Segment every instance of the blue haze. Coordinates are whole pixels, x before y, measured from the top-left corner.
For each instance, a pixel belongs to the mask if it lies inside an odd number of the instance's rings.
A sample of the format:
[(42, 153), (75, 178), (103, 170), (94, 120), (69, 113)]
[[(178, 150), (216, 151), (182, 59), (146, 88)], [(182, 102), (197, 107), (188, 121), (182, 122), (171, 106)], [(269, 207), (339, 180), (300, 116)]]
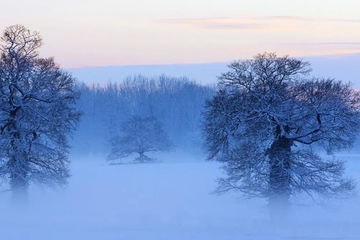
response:
[[(89, 84), (97, 83), (104, 84), (111, 82), (119, 82), (127, 77), (141, 74), (141, 75), (149, 77), (158, 76), (164, 74), (173, 77), (186, 77), (202, 84), (212, 84), (216, 83), (218, 74), (219, 75), (227, 70), (226, 66), (230, 61), (228, 62), (209, 63), (199, 64), (146, 65), (118, 66), (91, 67), (85, 68), (77, 68), (67, 69), (75, 77), (80, 81)], [(360, 88), (360, 53), (356, 54), (342, 55), (333, 56), (311, 57), (304, 57), (303, 60), (309, 61), (314, 71), (310, 74), (316, 77), (328, 77), (347, 82), (352, 82), (355, 88)]]

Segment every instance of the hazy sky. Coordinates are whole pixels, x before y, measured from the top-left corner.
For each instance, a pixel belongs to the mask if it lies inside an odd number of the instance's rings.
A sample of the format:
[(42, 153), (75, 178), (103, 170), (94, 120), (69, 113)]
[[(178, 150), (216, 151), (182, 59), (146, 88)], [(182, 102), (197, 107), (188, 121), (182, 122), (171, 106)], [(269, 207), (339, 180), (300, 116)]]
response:
[(238, 0), (115, 0), (13, 0), (1, 2), (0, 26), (2, 30), (7, 26), (19, 23), (29, 28), (40, 32), (45, 44), (41, 49), (42, 56), (55, 56), (56, 61), (63, 67), (152, 64), (199, 63), (229, 61), (241, 58), (249, 58), (260, 52), (276, 52), (280, 55), (287, 54), (294, 56), (327, 55), (360, 52), (360, 0), (354, 0)]

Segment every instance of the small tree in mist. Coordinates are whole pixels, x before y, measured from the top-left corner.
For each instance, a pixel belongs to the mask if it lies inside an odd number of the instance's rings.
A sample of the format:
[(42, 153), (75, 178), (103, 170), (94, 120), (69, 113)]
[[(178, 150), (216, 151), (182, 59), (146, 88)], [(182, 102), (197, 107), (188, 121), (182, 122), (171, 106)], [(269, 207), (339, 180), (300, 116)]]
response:
[(104, 86), (99, 85), (87, 86), (84, 84), (79, 87), (81, 92), (81, 98), (76, 106), (84, 112), (79, 128), (75, 133), (73, 144), (74, 150), (79, 152), (79, 154), (99, 153), (104, 152), (108, 154), (108, 146), (109, 140), (120, 127), (121, 123), (133, 115), (146, 116), (152, 116), (161, 120), (162, 127), (177, 147), (195, 150), (200, 148), (200, 127), (201, 113), (205, 99), (212, 97), (215, 91), (215, 87), (204, 86), (197, 83), (186, 78), (176, 78), (162, 75), (150, 78), (141, 75), (130, 77), (118, 83), (109, 83)]
[[(219, 90), (212, 100), (208, 101), (205, 106), (203, 131), (208, 158), (222, 162), (227, 177), (219, 179), (219, 185), (216, 191), (222, 193), (232, 190), (239, 191), (249, 198), (258, 197), (267, 199), (271, 214), (289, 207), (291, 199), (295, 199), (297, 195), (305, 193), (315, 200), (316, 196), (331, 197), (344, 197), (354, 189), (354, 182), (350, 179), (344, 177), (344, 162), (336, 159), (331, 155), (336, 151), (350, 148), (354, 142), (359, 129), (359, 93), (351, 89), (350, 85), (331, 79), (306, 78), (311, 69), (308, 63), (288, 56), (278, 57), (273, 53), (258, 54), (254, 59), (235, 61), (229, 65), (229, 71), (219, 77)], [(330, 157), (322, 156), (314, 152), (313, 146), (323, 148)]]
[(133, 153), (137, 153), (140, 155), (134, 160), (142, 163), (144, 162), (154, 160), (144, 154), (148, 152), (168, 151), (172, 149), (173, 145), (161, 125), (156, 118), (152, 117), (148, 117), (132, 116), (126, 121), (121, 125), (121, 134), (115, 137), (111, 140), (112, 148), (110, 155), (108, 156), (108, 160), (113, 160), (123, 158), (128, 156)]
[(68, 163), (68, 147), (66, 135), (74, 129), (80, 113), (73, 107), (78, 96), (78, 92), (74, 91), (74, 79), (67, 73), (61, 70), (52, 58), (40, 58), (37, 51), (42, 44), (41, 36), (36, 32), (32, 32), (21, 25), (15, 25), (6, 28), (1, 38), (0, 59), (0, 175), (3, 183), (9, 183), (14, 199), (26, 199), (28, 186), (31, 182), (42, 185), (53, 186), (65, 184), (69, 176)]

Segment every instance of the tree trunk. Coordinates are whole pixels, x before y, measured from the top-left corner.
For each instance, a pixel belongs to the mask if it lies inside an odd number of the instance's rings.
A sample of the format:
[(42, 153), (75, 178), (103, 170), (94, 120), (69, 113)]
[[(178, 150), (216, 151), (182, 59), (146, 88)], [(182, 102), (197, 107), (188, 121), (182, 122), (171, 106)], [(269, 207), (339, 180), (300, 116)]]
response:
[(10, 187), (12, 194), (12, 201), (16, 204), (27, 202), (28, 196), (28, 166), (27, 157), (25, 153), (24, 154), (23, 144), (21, 140), (21, 136), (17, 128), (16, 121), (15, 122), (17, 112), (21, 108), (17, 107), (12, 111), (10, 113), (11, 119), (9, 126), (9, 130), (12, 134), (10, 143), (11, 147), (8, 165), (10, 172)]
[(24, 203), (27, 202), (28, 198), (28, 186), (27, 173), (26, 166), (22, 166), (25, 164), (16, 162), (14, 161), (19, 161), (14, 159), (10, 162), (12, 162), (11, 167), (12, 167), (10, 177), (10, 187), (12, 194), (12, 201), (16, 204)]
[(145, 157), (144, 152), (140, 152), (139, 154), (140, 156), (139, 157), (139, 161), (140, 163), (144, 163), (145, 161)]
[(268, 154), (270, 162), (269, 192), (268, 198), (269, 210), (271, 218), (276, 219), (286, 217), (287, 214), (290, 207), (291, 183), (291, 176), (290, 172), (291, 162), (290, 158), (291, 152), (292, 141), (280, 135), (272, 144)]

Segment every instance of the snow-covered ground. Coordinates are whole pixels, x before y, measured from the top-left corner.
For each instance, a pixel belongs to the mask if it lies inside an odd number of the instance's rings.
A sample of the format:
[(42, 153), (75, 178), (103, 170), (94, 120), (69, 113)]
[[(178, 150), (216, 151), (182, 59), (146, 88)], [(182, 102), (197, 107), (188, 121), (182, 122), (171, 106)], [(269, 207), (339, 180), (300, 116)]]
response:
[[(9, 240), (145, 240), (223, 240), (245, 239), (258, 240), (305, 239), (309, 240), (320, 239), (360, 239), (360, 203), (357, 199), (333, 202), (323, 208), (317, 206), (293, 207), (293, 219), (280, 224), (268, 220), (265, 202), (259, 200), (245, 202), (235, 193), (218, 196), (210, 193), (217, 184), (213, 181), (222, 174), (217, 163), (204, 161), (200, 158), (173, 159), (169, 157), (160, 163), (107, 165), (103, 159), (80, 160), (75, 158), (72, 164), (72, 177), (66, 190), (56, 192), (48, 190), (44, 191), (34, 188), (30, 191), (30, 201), (26, 207), (20, 208), (11, 207), (8, 194), (2, 194), (0, 201), (0, 239)], [(349, 157), (348, 172), (356, 178), (360, 171), (360, 156)]]

